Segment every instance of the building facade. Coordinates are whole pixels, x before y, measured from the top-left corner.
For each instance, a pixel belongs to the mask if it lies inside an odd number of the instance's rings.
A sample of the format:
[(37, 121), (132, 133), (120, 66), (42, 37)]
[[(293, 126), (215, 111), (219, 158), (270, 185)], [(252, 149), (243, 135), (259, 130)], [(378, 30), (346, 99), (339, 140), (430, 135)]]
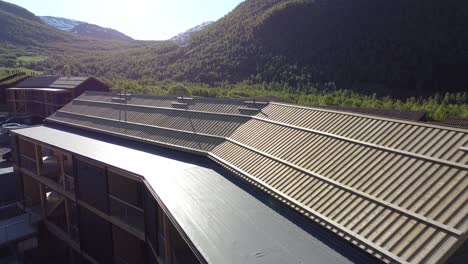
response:
[[(199, 263), (159, 205), (145, 187), (140, 177), (131, 174), (108, 165), (44, 143), (18, 136), (16, 139), (18, 172), (20, 177), (22, 200), (28, 201), (27, 205), (29, 209), (38, 208), (42, 215), (42, 225), (40, 228), (39, 243), (41, 250), (52, 250), (51, 254), (60, 256), (63, 263)], [(154, 223), (145, 229), (145, 222)], [(177, 261), (183, 256), (184, 262)]]
[(11, 113), (28, 113), (41, 116), (45, 118), (53, 113), (68, 103), (74, 98), (86, 91), (94, 91), (109, 92), (109, 87), (93, 77), (66, 77), (44, 76), (38, 77), (28, 77), (14, 87), (7, 89), (7, 101)]

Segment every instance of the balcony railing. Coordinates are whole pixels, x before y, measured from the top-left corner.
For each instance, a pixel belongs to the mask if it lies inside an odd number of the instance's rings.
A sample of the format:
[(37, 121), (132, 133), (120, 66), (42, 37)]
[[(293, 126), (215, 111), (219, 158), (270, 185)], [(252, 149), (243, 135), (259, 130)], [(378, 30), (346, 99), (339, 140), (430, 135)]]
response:
[(35, 175), (37, 174), (37, 163), (34, 159), (24, 155), (20, 155), (20, 166), (24, 169)]
[(14, 217), (22, 213), (22, 212), (21, 208), (18, 207), (18, 203), (16, 201), (8, 204), (4, 204), (1, 206), (0, 207), (0, 221)]
[(59, 163), (57, 158), (53, 156), (46, 156), (42, 158), (42, 164), (40, 167), (40, 172), (41, 176), (43, 176), (54, 179), (58, 182), (58, 178), (61, 173), (59, 168)]
[(109, 195), (110, 207), (110, 215), (116, 217), (120, 219), (131, 226), (136, 228), (141, 231), (144, 231), (144, 212), (142, 209), (128, 203), (112, 195)]
[(28, 194), (24, 193), (24, 200), (21, 202), (24, 208), (32, 208), (34, 206), (33, 201), (33, 200)]
[(21, 210), (17, 204), (26, 204), (30, 203), (26, 200), (22, 201), (13, 203), (19, 210), (17, 215), (11, 217), (10, 220), (3, 220), (3, 224), (0, 228), (0, 244), (2, 244), (22, 237), (27, 236), (36, 231), (34, 224), (41, 220), (40, 216), (32, 210)]
[(63, 165), (64, 171), (64, 173), (70, 177), (72, 177), (73, 173), (73, 166), (69, 164), (65, 163), (67, 162), (65, 160)]
[(60, 178), (59, 182), (60, 186), (64, 186), (65, 190), (70, 191), (68, 192), (73, 192), (75, 191), (75, 187), (74, 178), (70, 176), (65, 174), (66, 175), (62, 175), (64, 176)]
[(0, 227), (0, 244), (2, 244), (2, 242), (7, 242), (15, 239), (19, 236), (18, 235), (17, 229), (21, 230), (25, 224), (30, 224), (31, 222), (30, 218), (31, 218), (29, 213), (27, 217)]

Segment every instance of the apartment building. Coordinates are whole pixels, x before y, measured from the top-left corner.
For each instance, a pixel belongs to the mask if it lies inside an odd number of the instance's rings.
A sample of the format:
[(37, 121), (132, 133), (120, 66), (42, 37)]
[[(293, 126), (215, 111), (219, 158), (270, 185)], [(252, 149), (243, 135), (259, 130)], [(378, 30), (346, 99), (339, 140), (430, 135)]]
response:
[(6, 89), (6, 94), (8, 106), (11, 113), (29, 113), (43, 117), (47, 117), (68, 103), (74, 98), (80, 95), (85, 91), (94, 91), (109, 92), (109, 86), (92, 77), (69, 77), (47, 76), (37, 76), (33, 77), (29, 77), (13, 87)]
[(370, 263), (390, 262), (407, 263), (446, 263), (466, 241), (468, 222), (467, 218), (466, 193), (468, 167), (467, 130), (361, 114), (275, 103), (235, 100), (184, 98), (86, 92), (48, 118), (45, 125), (15, 131), (16, 169), (21, 178), (20, 192), (31, 207), (40, 208), (43, 223), (39, 235), (39, 245), (44, 244), (69, 260), (93, 263)]

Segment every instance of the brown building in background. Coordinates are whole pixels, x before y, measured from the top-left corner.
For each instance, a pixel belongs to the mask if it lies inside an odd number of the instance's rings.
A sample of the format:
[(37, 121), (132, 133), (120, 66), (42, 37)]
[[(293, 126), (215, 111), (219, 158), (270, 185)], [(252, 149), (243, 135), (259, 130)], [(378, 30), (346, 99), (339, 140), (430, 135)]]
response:
[(13, 113), (31, 113), (43, 117), (47, 117), (68, 103), (74, 98), (86, 91), (99, 91), (104, 92), (109, 91), (109, 86), (92, 77), (69, 77), (47, 76), (42, 76), (38, 77), (29, 77), (14, 87), (7, 89), (7, 99), (9, 110)]

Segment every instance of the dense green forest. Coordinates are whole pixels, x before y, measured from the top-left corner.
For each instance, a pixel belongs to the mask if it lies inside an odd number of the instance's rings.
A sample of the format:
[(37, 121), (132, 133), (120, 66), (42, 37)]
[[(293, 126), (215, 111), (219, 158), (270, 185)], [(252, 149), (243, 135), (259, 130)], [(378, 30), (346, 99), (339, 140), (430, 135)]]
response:
[(388, 96), (380, 97), (375, 94), (367, 95), (349, 90), (337, 89), (333, 83), (328, 83), (321, 87), (317, 84), (308, 84), (309, 88), (307, 93), (296, 90), (296, 86), (291, 86), (286, 83), (271, 83), (255, 84), (249, 81), (246, 81), (234, 84), (226, 82), (216, 83), (213, 87), (206, 84), (184, 83), (169, 81), (164, 81), (157, 84), (142, 84), (136, 81), (122, 80), (102, 80), (112, 86), (115, 92), (120, 92), (146, 94), (192, 96), (219, 98), (272, 97), (285, 102), (305, 105), (320, 106), (332, 106), (374, 108), (419, 111), (423, 111), (427, 113), (427, 120), (441, 121), (453, 116), (468, 117), (468, 92), (436, 94), (428, 97), (411, 97), (403, 99), (395, 99)]
[(354, 0), (246, 0), (223, 18), (191, 36), (188, 45), (182, 47), (171, 41), (120, 41), (81, 37), (57, 30), (42, 22), (25, 9), (0, 1), (0, 68), (9, 69), (22, 67), (46, 74), (79, 75), (92, 75), (116, 84), (132, 85), (129, 89), (140, 92), (169, 93), (167, 86), (185, 86), (193, 95), (216, 96), (246, 96), (270, 94), (301, 104), (323, 104), (421, 110), (428, 111), (433, 119), (440, 119), (449, 115), (467, 116), (465, 92), (468, 88), (468, 35), (466, 29), (466, 18), (468, 14), (468, 2), (453, 0), (440, 1), (432, 0)]

